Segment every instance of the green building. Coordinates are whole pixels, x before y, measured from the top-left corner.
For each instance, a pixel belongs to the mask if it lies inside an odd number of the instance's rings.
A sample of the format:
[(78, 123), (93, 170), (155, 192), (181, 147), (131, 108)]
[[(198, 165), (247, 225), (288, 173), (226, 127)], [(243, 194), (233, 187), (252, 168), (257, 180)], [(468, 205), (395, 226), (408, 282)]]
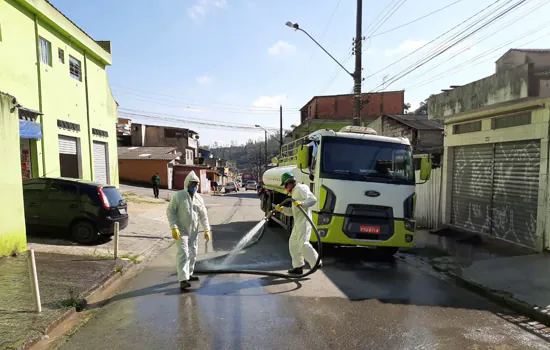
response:
[(22, 180), (34, 177), (67, 177), (89, 179), (118, 186), (118, 169), (116, 136), (117, 104), (112, 95), (108, 82), (106, 67), (111, 64), (110, 42), (95, 41), (48, 2), (44, 0), (0, 0), (0, 106), (0, 162), (4, 165), (3, 183), (7, 183), (8, 193), (3, 192), (10, 200), (0, 204), (0, 256), (25, 249), (24, 207), (22, 192)]

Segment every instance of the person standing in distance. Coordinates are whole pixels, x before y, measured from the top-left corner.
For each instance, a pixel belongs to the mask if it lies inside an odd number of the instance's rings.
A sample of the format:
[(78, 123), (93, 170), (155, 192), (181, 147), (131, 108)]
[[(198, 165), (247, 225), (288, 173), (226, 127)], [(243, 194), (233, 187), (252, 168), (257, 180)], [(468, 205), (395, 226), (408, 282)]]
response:
[(159, 198), (159, 188), (161, 181), (157, 171), (152, 177), (151, 180), (153, 187), (154, 196), (155, 198)]
[(309, 218), (313, 217), (311, 207), (318, 201), (307, 185), (302, 184), (298, 184), (295, 178), (289, 171), (282, 175), (281, 184), (285, 189), (287, 193), (291, 194), (293, 200), (293, 204), (291, 208), (283, 207), (280, 205), (276, 205), (276, 211), (281, 212), (288, 216), (293, 216), (294, 220), (294, 224), (289, 241), (289, 249), (292, 260), (292, 269), (288, 270), (288, 274), (295, 274), (299, 275), (303, 274), (304, 260), (313, 268), (318, 258), (318, 254), (309, 241), (311, 236), (312, 228), (309, 222), (297, 206), (301, 206), (306, 212)]
[(207, 210), (201, 196), (197, 193), (200, 180), (193, 170), (186, 177), (184, 183), (184, 189), (177, 192), (173, 195), (168, 206), (167, 213), (167, 217), (172, 231), (172, 235), (176, 242), (177, 250), (176, 263), (178, 280), (180, 283), (180, 289), (185, 289), (191, 286), (190, 281), (199, 281), (199, 277), (193, 275), (198, 247), (198, 234), (199, 230), (204, 231), (204, 237), (207, 242), (211, 239), (211, 230), (208, 218)]

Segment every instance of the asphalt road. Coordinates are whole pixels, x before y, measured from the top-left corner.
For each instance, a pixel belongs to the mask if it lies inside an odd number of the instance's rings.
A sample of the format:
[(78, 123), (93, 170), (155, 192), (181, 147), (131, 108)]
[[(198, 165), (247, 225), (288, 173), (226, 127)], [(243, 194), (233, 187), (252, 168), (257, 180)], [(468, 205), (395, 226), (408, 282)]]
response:
[[(176, 280), (174, 264), (176, 251), (174, 245), (157, 258), (137, 277), (103, 307), (95, 311), (90, 321), (63, 345), (63, 349), (361, 349), (546, 349), (550, 346), (543, 338), (518, 325), (521, 319), (504, 309), (470, 292), (398, 260), (378, 261), (370, 257), (366, 250), (353, 248), (337, 251), (324, 258), (325, 266), (309, 279), (297, 281), (239, 275), (204, 276), (188, 293), (180, 293)], [(206, 197), (212, 222), (214, 238), (212, 247), (202, 245), (200, 249), (211, 251), (204, 255), (198, 267), (221, 264), (221, 259), (212, 257), (212, 251), (220, 252), (231, 248), (261, 216), (257, 197), (251, 194), (241, 193), (223, 197)], [(290, 265), (286, 237), (281, 229), (267, 229), (257, 244), (234, 256), (229, 265), (237, 268), (283, 270)]]

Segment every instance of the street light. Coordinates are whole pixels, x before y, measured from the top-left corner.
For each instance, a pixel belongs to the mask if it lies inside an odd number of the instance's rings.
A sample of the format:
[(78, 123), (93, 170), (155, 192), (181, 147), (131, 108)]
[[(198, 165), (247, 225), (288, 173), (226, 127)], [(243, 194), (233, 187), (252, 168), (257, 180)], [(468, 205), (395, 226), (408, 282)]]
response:
[(285, 23), (287, 24), (285, 25), (297, 31), (299, 31), (298, 30), (304, 33), (316, 44), (333, 60), (346, 72), (353, 78), (355, 78), (355, 75), (347, 70), (339, 61), (335, 58), (319, 43), (306, 31), (304, 29), (300, 28), (298, 23), (293, 23), (289, 21)]
[[(354, 81), (355, 107), (355, 115), (353, 121), (353, 125), (359, 126), (361, 123), (360, 121), (361, 117), (360, 113), (361, 105), (361, 84), (362, 80), (361, 75), (361, 51), (360, 47), (361, 41), (360, 35), (361, 31), (359, 26), (356, 42), (355, 50), (356, 60), (356, 68), (354, 73), (350, 72), (319, 43), (306, 31), (300, 28), (299, 24), (288, 21), (285, 25), (297, 31), (300, 31), (304, 33), (318, 46), (349, 75), (351, 76)], [(362, 11), (362, 7), (358, 7), (358, 14)], [(359, 3), (362, 1), (358, 1)]]
[(254, 126), (263, 130), (265, 134), (264, 142), (265, 148), (264, 153), (265, 155), (266, 169), (267, 171), (267, 158), (268, 160), (267, 153), (267, 149), (268, 141), (267, 134), (268, 134), (267, 130), (260, 126), (260, 125), (257, 124)]

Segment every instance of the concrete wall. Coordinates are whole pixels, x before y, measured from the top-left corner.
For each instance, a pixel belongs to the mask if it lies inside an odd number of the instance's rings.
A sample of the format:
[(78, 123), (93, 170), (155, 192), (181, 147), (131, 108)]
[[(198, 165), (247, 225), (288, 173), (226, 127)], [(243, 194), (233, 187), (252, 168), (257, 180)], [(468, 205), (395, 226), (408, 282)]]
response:
[(415, 148), (419, 153), (423, 153), (426, 151), (432, 151), (429, 153), (436, 153), (441, 154), (443, 150), (444, 137), (443, 130), (417, 130), (417, 142)]
[(147, 184), (151, 184), (151, 178), (157, 171), (161, 180), (161, 187), (166, 188), (168, 184), (168, 165), (169, 161), (163, 160), (119, 160), (118, 164), (120, 180), (124, 181)]
[[(354, 99), (353, 95), (336, 95), (334, 96), (323, 96), (314, 98), (310, 103), (302, 108), (306, 113), (302, 115), (302, 121), (315, 119), (325, 119), (338, 120), (343, 119), (352, 120), (354, 113)], [(393, 91), (389, 92), (363, 94), (364, 103), (361, 112), (362, 119), (365, 121), (371, 121), (383, 114), (403, 114), (404, 96), (404, 91)]]
[(445, 127), (445, 139), (444, 150), (442, 196), (442, 221), (446, 224), (451, 223), (453, 164), (454, 157), (453, 148), (456, 146), (527, 140), (540, 140), (540, 163), (538, 209), (536, 222), (537, 250), (548, 249), (550, 241), (550, 222), (547, 218), (550, 207), (548, 192), (548, 140), (548, 135), (550, 116), (550, 111), (548, 107), (550, 100), (540, 100), (513, 104), (506, 107), (511, 111), (519, 109), (533, 108), (531, 114), (531, 124), (495, 130), (491, 130), (491, 120), (489, 116), (494, 117), (494, 110), (489, 110), (481, 114), (474, 111), (470, 114), (460, 115), (461, 121), (469, 120), (482, 120), (482, 131), (472, 133), (453, 135), (453, 124), (451, 119)]
[(26, 248), (26, 235), (22, 186), (21, 175), (21, 163), (19, 149), (19, 122), (17, 110), (11, 111), (12, 105), (11, 101), (12, 97), (0, 93), (0, 159), (4, 168), (2, 172), (2, 193), (4, 200), (0, 202), (0, 256), (5, 256), (15, 253), (23, 252)]
[(539, 72), (541, 71), (545, 71), (550, 69), (550, 51), (530, 51), (510, 50), (499, 58), (495, 63), (496, 67), (496, 72), (499, 72), (517, 67), (528, 63), (532, 63), (535, 71)]
[(458, 113), (462, 113), (479, 108), (499, 103), (527, 97), (529, 96), (529, 65), (524, 65), (492, 75), (488, 77), (437, 95), (433, 95), (429, 98), (428, 105), (429, 110), (428, 115), (430, 119), (441, 119)]
[[(116, 130), (117, 106), (109, 87), (105, 67), (111, 62), (111, 57), (108, 53), (44, 0), (27, 1), (23, 0), (0, 0), (0, 23), (2, 23), (2, 42), (0, 42), (0, 90), (16, 96), (19, 103), (25, 107), (41, 111), (44, 115), (40, 119), (43, 131), (43, 138), (32, 151), (38, 155), (38, 162), (32, 165), (39, 170), (33, 175), (55, 177), (60, 175), (60, 169), (58, 147), (58, 135), (76, 136), (80, 141), (81, 159), (80, 157), (81, 179), (94, 179), (92, 160), (92, 140), (108, 142), (110, 184), (118, 185)], [(51, 66), (40, 61), (38, 42), (40, 36), (51, 43)], [(81, 61), (82, 77), (80, 81), (71, 77), (69, 73), (69, 55)], [(56, 123), (58, 119), (81, 125), (79, 132), (59, 129)], [(92, 136), (92, 128), (108, 131), (108, 138)], [(59, 62), (58, 49), (64, 50), (64, 62)]]

